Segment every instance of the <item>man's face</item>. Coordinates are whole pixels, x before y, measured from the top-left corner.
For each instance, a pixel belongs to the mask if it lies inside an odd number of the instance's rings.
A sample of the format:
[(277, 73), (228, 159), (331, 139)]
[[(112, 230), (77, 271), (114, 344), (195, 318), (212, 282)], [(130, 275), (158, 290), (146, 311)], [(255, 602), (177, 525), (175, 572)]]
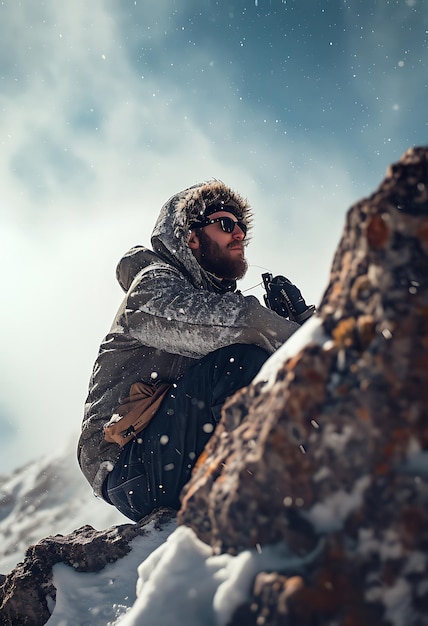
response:
[[(241, 278), (245, 275), (248, 265), (244, 255), (245, 250), (244, 243), (245, 236), (242, 230), (236, 225), (231, 233), (223, 232), (220, 222), (217, 222), (194, 230), (189, 241), (189, 246), (200, 265), (206, 270), (218, 277), (232, 280), (236, 280)], [(228, 211), (219, 211), (209, 216), (209, 219), (214, 219), (218, 217), (228, 217), (236, 221), (236, 217)]]

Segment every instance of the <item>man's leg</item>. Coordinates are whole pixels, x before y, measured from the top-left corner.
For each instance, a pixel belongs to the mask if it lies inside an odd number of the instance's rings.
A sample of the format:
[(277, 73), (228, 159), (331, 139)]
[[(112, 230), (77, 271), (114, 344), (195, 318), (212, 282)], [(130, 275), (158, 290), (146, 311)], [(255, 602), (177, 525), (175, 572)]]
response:
[(107, 493), (113, 504), (127, 516), (136, 521), (158, 507), (167, 506), (178, 509), (181, 489), (188, 480), (195, 463), (211, 436), (219, 419), (222, 407), (226, 399), (239, 389), (249, 384), (269, 356), (264, 350), (253, 345), (237, 344), (220, 349), (207, 355), (190, 367), (163, 401), (155, 416), (144, 431), (139, 434), (135, 440), (126, 445), (117, 464), (107, 480)]

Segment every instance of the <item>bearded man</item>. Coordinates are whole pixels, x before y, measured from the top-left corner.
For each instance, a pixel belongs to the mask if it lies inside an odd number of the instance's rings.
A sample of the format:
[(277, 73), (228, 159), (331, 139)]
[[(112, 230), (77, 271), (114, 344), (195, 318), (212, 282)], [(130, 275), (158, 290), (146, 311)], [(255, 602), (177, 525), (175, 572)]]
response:
[(249, 384), (269, 355), (282, 345), (299, 326), (260, 304), (256, 297), (242, 295), (236, 288), (236, 280), (243, 277), (247, 268), (245, 253), (252, 217), (248, 202), (220, 181), (215, 180), (195, 185), (171, 197), (162, 208), (151, 237), (153, 251), (141, 246), (132, 249), (119, 261), (117, 278), (126, 295), (102, 344), (92, 373), (78, 448), (78, 458), (82, 471), (97, 495), (113, 505), (131, 520), (137, 521), (159, 507), (166, 506), (178, 509), (180, 505), (180, 491), (189, 478), (193, 467), (218, 423), (225, 400), (239, 389)]

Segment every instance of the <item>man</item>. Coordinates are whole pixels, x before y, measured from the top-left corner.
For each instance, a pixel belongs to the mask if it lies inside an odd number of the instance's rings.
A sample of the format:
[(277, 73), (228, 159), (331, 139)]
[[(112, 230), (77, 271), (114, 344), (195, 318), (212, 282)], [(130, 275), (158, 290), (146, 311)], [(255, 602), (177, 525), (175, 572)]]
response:
[(78, 449), (79, 464), (96, 494), (115, 506), (126, 516), (136, 522), (159, 506), (178, 508), (180, 491), (189, 478), (192, 468), (218, 423), (224, 401), (237, 390), (249, 384), (265, 361), (299, 326), (261, 305), (255, 297), (242, 295), (236, 288), (236, 280), (243, 277), (247, 268), (245, 248), (252, 217), (248, 202), (221, 182), (215, 180), (196, 185), (173, 196), (163, 207), (152, 233), (152, 251), (140, 246), (129, 251), (118, 264), (117, 276), (126, 296), (101, 347), (93, 370)]

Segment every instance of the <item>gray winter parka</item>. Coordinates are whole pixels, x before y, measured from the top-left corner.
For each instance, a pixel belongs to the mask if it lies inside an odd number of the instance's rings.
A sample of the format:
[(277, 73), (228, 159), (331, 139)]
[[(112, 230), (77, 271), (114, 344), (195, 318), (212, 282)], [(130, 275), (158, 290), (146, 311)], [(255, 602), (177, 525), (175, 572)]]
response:
[(208, 205), (222, 202), (236, 207), (236, 216), (251, 227), (251, 212), (247, 203), (241, 196), (219, 181), (214, 180), (191, 187), (170, 198), (163, 207), (154, 228), (151, 240), (154, 252), (141, 246), (131, 249), (121, 260), (117, 268), (117, 278), (126, 295), (116, 315), (109, 333), (102, 343), (92, 372), (78, 447), (78, 458), (80, 466), (96, 495), (103, 497), (102, 484), (117, 460), (121, 450), (118, 444), (105, 441), (104, 430), (118, 406), (129, 394), (131, 385), (137, 381), (152, 383), (156, 381), (175, 382), (192, 363), (218, 348), (238, 343), (257, 345), (272, 353), (300, 326), (283, 318), (261, 305), (256, 297), (243, 295), (235, 290), (236, 283), (225, 284), (203, 270), (187, 245), (190, 224), (199, 220)]

